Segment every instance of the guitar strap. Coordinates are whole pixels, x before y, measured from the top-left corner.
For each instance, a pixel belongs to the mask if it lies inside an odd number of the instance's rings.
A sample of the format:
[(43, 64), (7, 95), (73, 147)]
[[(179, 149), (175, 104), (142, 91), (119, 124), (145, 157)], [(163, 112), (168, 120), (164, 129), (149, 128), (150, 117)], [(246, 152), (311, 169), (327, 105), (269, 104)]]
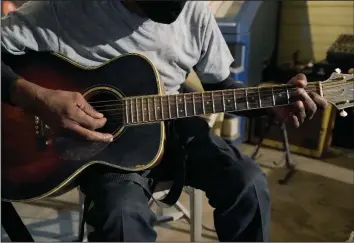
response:
[[(182, 146), (179, 135), (175, 129), (175, 121), (170, 122), (165, 122), (168, 136), (168, 141), (166, 144), (165, 162), (167, 166), (166, 170), (172, 171), (173, 177), (173, 183), (168, 194), (163, 198), (157, 201), (151, 193), (152, 198), (158, 206), (163, 207), (170, 207), (174, 205), (178, 200), (183, 190), (185, 184), (186, 170), (186, 160), (184, 146)], [(152, 189), (155, 190), (158, 181), (153, 181)]]

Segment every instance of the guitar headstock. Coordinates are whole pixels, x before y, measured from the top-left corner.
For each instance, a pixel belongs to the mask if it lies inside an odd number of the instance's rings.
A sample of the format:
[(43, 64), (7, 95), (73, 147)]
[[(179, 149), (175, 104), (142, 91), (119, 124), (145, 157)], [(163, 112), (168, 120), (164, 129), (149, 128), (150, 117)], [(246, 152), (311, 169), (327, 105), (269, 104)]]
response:
[(322, 92), (324, 98), (336, 108), (341, 111), (340, 115), (344, 117), (348, 115), (347, 114), (344, 109), (349, 108), (354, 106), (354, 70), (352, 69), (349, 70), (348, 74), (342, 74), (340, 69), (336, 69), (327, 80), (321, 82)]

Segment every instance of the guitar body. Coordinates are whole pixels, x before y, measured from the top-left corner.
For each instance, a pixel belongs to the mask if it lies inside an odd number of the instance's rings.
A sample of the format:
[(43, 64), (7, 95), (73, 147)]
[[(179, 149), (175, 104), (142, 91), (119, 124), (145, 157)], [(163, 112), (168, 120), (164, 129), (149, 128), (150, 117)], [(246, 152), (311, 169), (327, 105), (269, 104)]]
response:
[[(48, 136), (48, 129), (39, 118), (18, 108), (2, 103), (2, 168), (1, 172), (2, 192), (2, 200), (11, 201), (25, 201), (43, 198), (61, 192), (65, 192), (68, 187), (73, 184), (75, 178), (89, 166), (96, 163), (104, 164), (111, 167), (128, 171), (138, 171), (148, 169), (157, 165), (162, 154), (164, 142), (164, 126), (162, 122), (124, 127), (123, 118), (111, 119), (101, 131), (113, 133), (115, 137), (114, 143), (106, 144), (68, 140)], [(137, 54), (130, 54), (119, 57), (96, 68), (86, 68), (57, 55), (46, 53), (31, 53), (23, 56), (11, 56), (6, 63), (17, 73), (26, 79), (46, 88), (80, 92), (90, 103), (104, 105), (105, 101), (113, 103), (112, 113), (101, 111), (108, 117), (122, 108), (121, 100), (125, 97), (134, 96), (163, 94), (157, 71), (148, 59)]]

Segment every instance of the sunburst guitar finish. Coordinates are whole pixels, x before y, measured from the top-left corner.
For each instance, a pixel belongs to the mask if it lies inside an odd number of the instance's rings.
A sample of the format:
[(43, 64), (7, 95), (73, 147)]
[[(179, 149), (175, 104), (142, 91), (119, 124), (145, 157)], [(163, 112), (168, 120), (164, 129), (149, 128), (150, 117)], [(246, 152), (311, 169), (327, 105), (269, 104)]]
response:
[(164, 133), (164, 126), (163, 122), (158, 122), (125, 127), (123, 113), (125, 108), (122, 101), (124, 97), (161, 94), (161, 88), (158, 73), (152, 63), (146, 58), (137, 54), (124, 55), (95, 68), (86, 68), (60, 56), (47, 53), (36, 53), (18, 57), (5, 58), (14, 71), (26, 79), (46, 88), (81, 92), (88, 102), (107, 117), (107, 124), (98, 131), (108, 132), (114, 135), (114, 141), (108, 145), (104, 143), (91, 143), (53, 136), (47, 126), (37, 117), (18, 108), (2, 103), (2, 200), (17, 201), (23, 201), (43, 198), (59, 191), (64, 191), (78, 174), (92, 164), (99, 163), (127, 171), (138, 171), (148, 169), (158, 164), (163, 151)]

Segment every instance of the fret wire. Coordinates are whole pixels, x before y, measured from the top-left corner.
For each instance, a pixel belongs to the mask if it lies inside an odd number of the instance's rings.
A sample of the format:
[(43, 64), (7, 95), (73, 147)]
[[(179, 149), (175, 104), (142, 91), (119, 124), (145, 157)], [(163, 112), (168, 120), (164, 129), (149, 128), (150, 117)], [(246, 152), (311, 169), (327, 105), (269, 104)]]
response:
[(286, 89), (287, 97), (288, 105), (290, 102), (290, 97), (288, 87), (286, 84)]
[(125, 110), (126, 114), (126, 122), (128, 125), (129, 121), (129, 115), (128, 111), (129, 107), (128, 104), (128, 100), (125, 100), (125, 105), (126, 103), (125, 108), (126, 106), (126, 112)]
[[(133, 123), (140, 122), (141, 118), (145, 122), (144, 105), (144, 101), (142, 97), (140, 105), (136, 102), (140, 101), (137, 97), (132, 99), (126, 100), (125, 106), (126, 112), (125, 116), (128, 123), (130, 122)], [(218, 94), (214, 91), (211, 96), (213, 104), (213, 111), (216, 112), (216, 106), (219, 101), (215, 101), (215, 97), (214, 93)], [(225, 94), (222, 90), (221, 94), (222, 100), (220, 100), (221, 106), (222, 104), (225, 110), (226, 108)], [(264, 102), (262, 99), (261, 89), (258, 87), (258, 98), (260, 102), (260, 106), (264, 106)], [(196, 115), (197, 111), (195, 105), (196, 98), (194, 93), (192, 95), (193, 107), (193, 111)], [(275, 107), (276, 101), (275, 96), (274, 89), (272, 86), (271, 90), (272, 96), (272, 102)], [(246, 99), (247, 103), (247, 108), (250, 109), (249, 97), (250, 93), (245, 90)], [(209, 97), (205, 98), (201, 92), (203, 104), (203, 112), (206, 113), (205, 102)], [(285, 86), (288, 98), (288, 102), (290, 102), (290, 89), (286, 86)], [(234, 100), (236, 101), (235, 108), (237, 108), (237, 101), (236, 92), (237, 91), (233, 90)], [(185, 108), (188, 103), (187, 99), (191, 98), (186, 95), (184, 96), (185, 102)], [(165, 109), (163, 106), (165, 101), (161, 100), (161, 108)], [(139, 110), (139, 106), (141, 106), (142, 111), (143, 115), (140, 115)], [(165, 116), (164, 111), (162, 109), (162, 117)], [(176, 109), (178, 106), (178, 100), (176, 100)], [(185, 113), (188, 114), (188, 104)], [(169, 105), (169, 113), (172, 118), (170, 110), (171, 107)], [(154, 100), (154, 108), (156, 105), (156, 101)], [(147, 109), (151, 109), (148, 103)], [(148, 112), (148, 115), (151, 115), (151, 112)], [(129, 104), (131, 109), (129, 112)], [(251, 96), (257, 95), (256, 93)], [(168, 98), (168, 104), (170, 101)], [(137, 114), (135, 119), (135, 113)], [(179, 116), (179, 111), (177, 115)], [(157, 114), (155, 114), (157, 119)], [(136, 109), (136, 112), (133, 110)], [(130, 104), (127, 102), (131, 102)], [(131, 121), (129, 121), (130, 119), (131, 117)], [(135, 102), (135, 104), (132, 103)]]
[(322, 82), (320, 82), (318, 83), (319, 87), (319, 92), (321, 97), (324, 97), (323, 89), (322, 84)]
[(223, 111), (226, 111), (225, 100), (224, 92), (222, 91), (221, 90), (222, 100)]
[(193, 114), (196, 115), (195, 99), (194, 94), (195, 93), (192, 93), (192, 97), (193, 107)]
[(187, 109), (186, 95), (184, 94), (183, 93), (184, 104), (184, 108), (185, 116), (187, 117), (188, 116)]
[(168, 111), (169, 115), (169, 119), (173, 118), (171, 116), (171, 112), (170, 99), (169, 100), (170, 96), (167, 96)]
[(141, 106), (141, 114), (143, 121), (144, 122), (145, 122), (144, 115), (145, 111), (144, 113), (144, 102), (143, 97), (140, 98)]
[(157, 116), (157, 112), (155, 100), (155, 96), (152, 97), (153, 101), (153, 103), (155, 118), (155, 120), (158, 120)]
[(275, 100), (273, 87), (271, 87), (272, 98), (273, 106), (277, 105), (276, 104)]
[(259, 102), (259, 107), (262, 108), (262, 101), (261, 97), (260, 88), (258, 88), (258, 92)]
[(137, 102), (138, 98), (135, 98), (135, 105), (137, 118), (137, 122), (139, 123), (139, 119), (138, 108), (138, 103)]
[[(133, 104), (132, 102), (137, 102), (140, 100), (135, 100), (141, 97), (136, 98), (134, 97), (131, 98), (133, 99), (127, 100), (126, 101), (125, 106), (127, 107), (129, 106), (128, 102), (131, 102), (131, 105), (132, 109), (134, 109), (136, 105), (137, 104)], [(135, 112), (133, 112), (133, 123), (140, 122), (141, 115), (140, 114), (140, 113), (136, 116), (140, 119), (135, 118)], [(223, 100), (215, 100), (214, 98), (215, 107), (216, 109), (219, 104), (220, 106), (223, 104)], [(247, 94), (247, 98), (250, 99), (250, 97), (256, 98), (254, 97), (257, 95), (259, 97), (258, 93), (249, 93), (249, 91)], [(185, 96), (185, 99), (187, 103), (188, 104), (190, 101), (186, 99), (189, 98), (187, 93)], [(210, 97), (204, 98), (204, 104), (205, 102), (205, 101), (209, 100)], [(127, 113), (124, 115), (128, 115), (128, 121), (131, 114)], [(144, 109), (144, 102), (142, 97), (142, 106)], [(275, 93), (273, 92), (272, 92), (274, 95), (275, 98)], [(140, 105), (138, 103), (138, 109)], [(249, 107), (251, 107), (251, 104), (249, 104)], [(193, 96), (191, 100), (191, 101), (193, 100)], [(155, 101), (155, 106), (156, 104), (156, 99)], [(183, 112), (183, 110), (182, 110), (179, 112)], [(265, 102), (262, 99), (263, 103)], [(290, 95), (290, 91), (289, 89), (289, 93)], [(216, 92), (214, 91), (214, 93), (218, 93)], [(222, 93), (220, 96), (222, 97)], [(187, 109), (188, 109), (188, 105), (187, 105)], [(272, 89), (270, 90), (274, 91)], [(225, 97), (225, 92), (224, 95)], [(214, 97), (215, 99), (215, 94)], [(180, 100), (179, 102), (181, 102)], [(162, 101), (163, 103), (163, 100)], [(226, 103), (225, 104), (226, 106)]]
[(246, 108), (249, 109), (248, 95), (247, 89), (245, 89), (245, 96), (246, 104)]
[(176, 112), (177, 118), (179, 118), (179, 114), (178, 101), (178, 95), (175, 95), (176, 105)]
[(160, 96), (161, 111), (161, 116), (162, 120), (164, 120), (164, 116), (163, 113), (164, 115), (163, 104), (163, 96)]
[(233, 90), (234, 103), (235, 109), (236, 111), (237, 109), (237, 101), (236, 94), (236, 90)]
[(215, 109), (214, 98), (214, 92), (211, 92), (212, 108), (214, 114), (215, 113)]
[(130, 103), (131, 115), (131, 123), (134, 123), (133, 106), (133, 101), (134, 100), (130, 99)]
[(148, 117), (148, 121), (151, 121), (151, 114), (149, 104), (150, 104), (149, 100), (149, 96), (147, 99), (147, 103)]
[(206, 114), (205, 109), (204, 97), (203, 93), (201, 93), (202, 103), (203, 114)]

